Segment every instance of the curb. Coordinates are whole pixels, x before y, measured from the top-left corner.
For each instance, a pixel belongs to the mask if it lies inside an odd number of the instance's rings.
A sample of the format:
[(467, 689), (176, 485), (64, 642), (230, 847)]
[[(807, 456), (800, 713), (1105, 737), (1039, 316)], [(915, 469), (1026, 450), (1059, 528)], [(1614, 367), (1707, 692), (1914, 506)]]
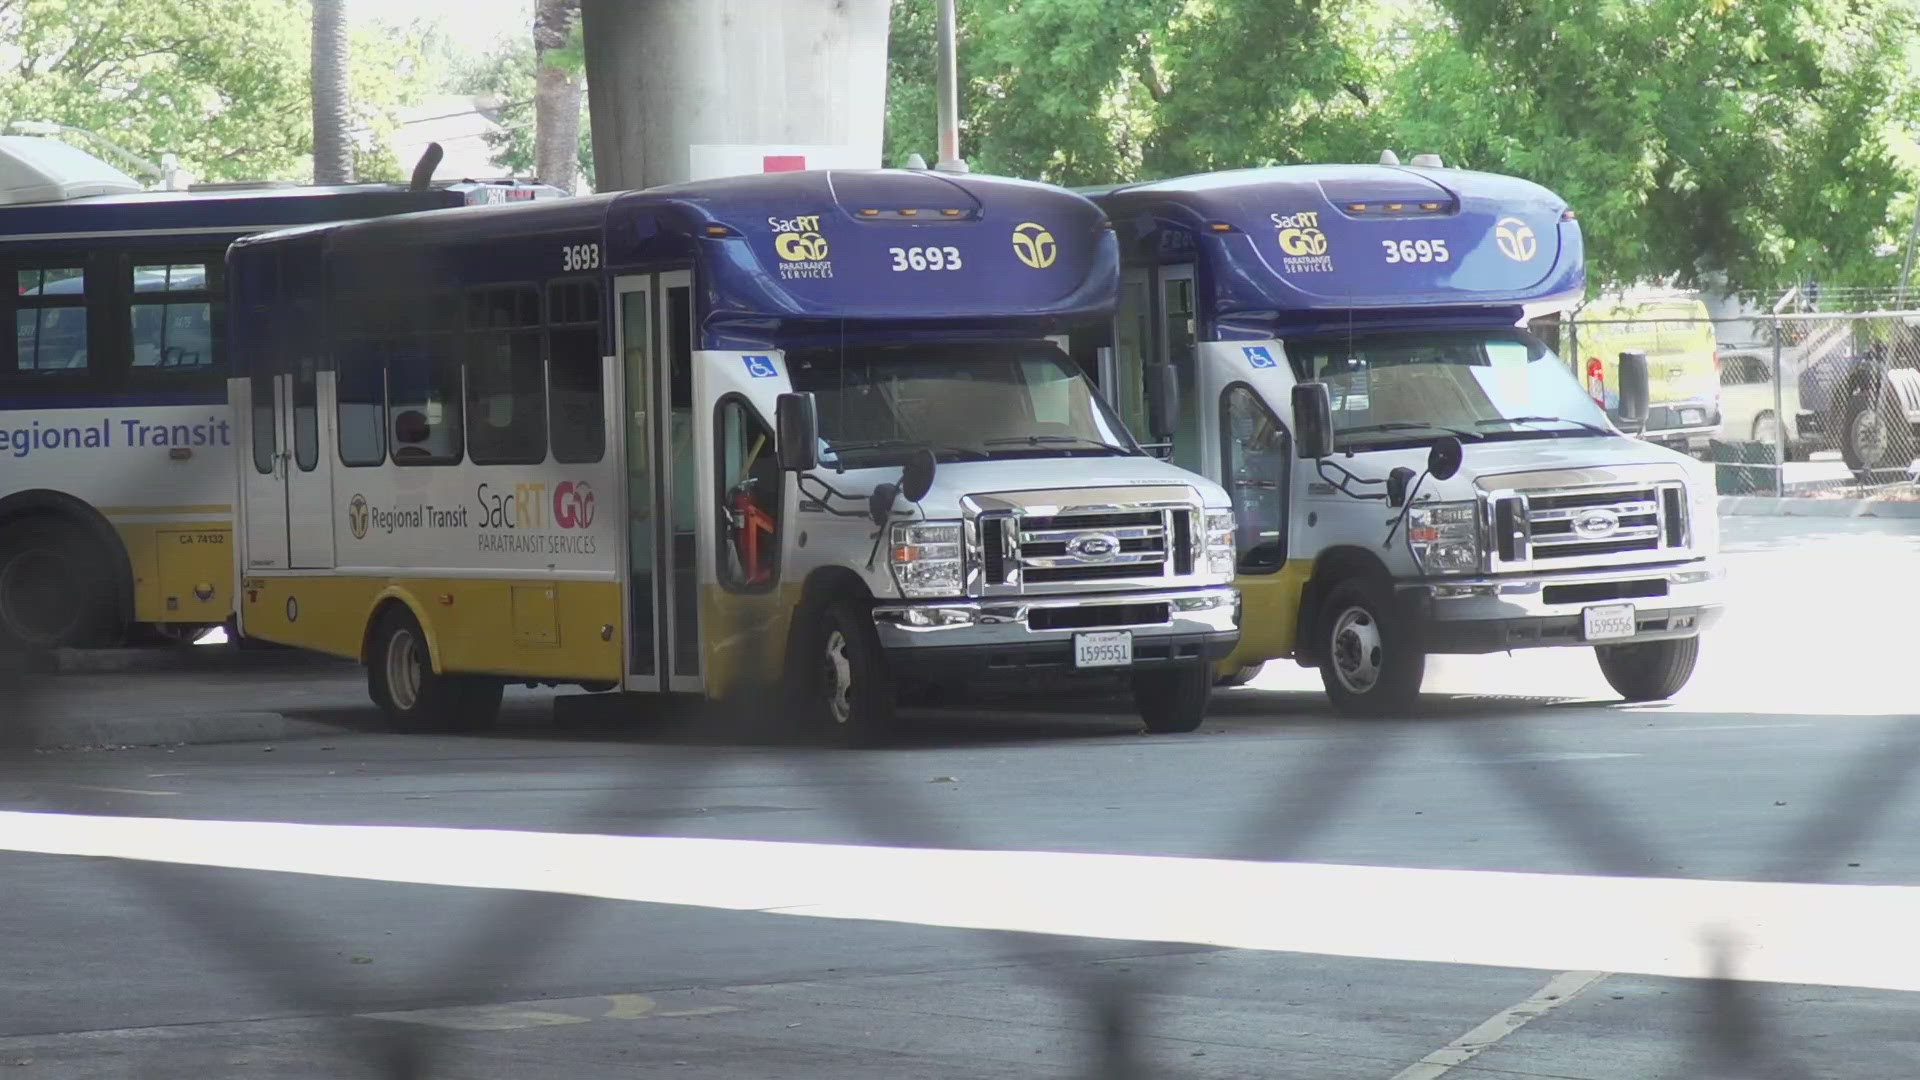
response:
[(269, 741), (352, 734), (351, 729), (316, 721), (292, 719), (280, 713), (263, 711), (99, 719), (84, 717), (41, 717), (14, 747), (37, 750), (114, 748)]
[(1760, 496), (1720, 496), (1719, 513), (1723, 516), (1781, 516), (1827, 518), (1844, 518), (1865, 517), (1889, 519), (1920, 519), (1920, 502), (1861, 499), (1825, 499)]

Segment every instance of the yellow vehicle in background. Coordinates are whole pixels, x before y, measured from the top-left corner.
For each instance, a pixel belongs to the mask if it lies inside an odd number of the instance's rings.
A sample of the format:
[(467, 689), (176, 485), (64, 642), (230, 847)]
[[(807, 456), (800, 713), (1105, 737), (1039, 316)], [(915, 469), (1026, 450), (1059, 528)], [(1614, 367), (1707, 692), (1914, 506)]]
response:
[(1635, 433), (1652, 442), (1702, 456), (1721, 425), (1717, 342), (1706, 304), (1690, 294), (1633, 292), (1600, 297), (1572, 312), (1563, 329), (1563, 343), (1582, 384), (1615, 422), (1620, 424), (1618, 358), (1623, 351), (1641, 351), (1647, 355), (1651, 397), (1647, 419)]

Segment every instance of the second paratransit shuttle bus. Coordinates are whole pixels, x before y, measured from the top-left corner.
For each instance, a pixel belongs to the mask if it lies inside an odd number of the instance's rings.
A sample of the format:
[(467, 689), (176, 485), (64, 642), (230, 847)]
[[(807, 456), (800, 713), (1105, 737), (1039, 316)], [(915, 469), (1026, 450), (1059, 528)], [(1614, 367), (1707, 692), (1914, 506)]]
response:
[[(1262, 662), (1286, 656), (1318, 669), (1336, 707), (1354, 713), (1403, 711), (1414, 703), (1428, 653), (1482, 653), (1541, 646), (1593, 646), (1608, 682), (1629, 700), (1669, 697), (1691, 676), (1699, 634), (1722, 608), (1714, 478), (1690, 458), (1623, 435), (1548, 346), (1519, 326), (1529, 310), (1573, 303), (1584, 291), (1580, 228), (1564, 200), (1530, 181), (1469, 171), (1381, 164), (1277, 167), (1185, 177), (1096, 193), (1121, 239), (1125, 276), (1109, 369), (1102, 380), (1126, 420), (1169, 440), (1172, 462), (1222, 481), (1236, 504), (1243, 635), (1220, 669), (1223, 681), (1245, 680)], [(1646, 401), (1644, 360), (1621, 365), (1634, 373), (1627, 397)], [(1153, 389), (1177, 380), (1178, 395)]]
[(1091, 201), (1043, 184), (919, 172), (808, 172), (742, 177), (530, 206), (424, 214), (251, 237), (229, 253), (235, 351), (250, 368), (229, 386), (242, 425), (241, 628), (248, 635), (366, 660), (373, 697), (398, 721), (477, 721), (497, 710), (503, 681), (527, 680), (725, 696), (746, 686), (788, 689), (791, 706), (833, 735), (862, 740), (886, 734), (901, 686), (949, 687), (987, 677), (1130, 675), (1135, 704), (1150, 730), (1191, 730), (1203, 717), (1214, 664), (1237, 640), (1230, 503), (1220, 486), (1144, 454), (1081, 372), (1111, 318), (1119, 277), (1114, 235)]

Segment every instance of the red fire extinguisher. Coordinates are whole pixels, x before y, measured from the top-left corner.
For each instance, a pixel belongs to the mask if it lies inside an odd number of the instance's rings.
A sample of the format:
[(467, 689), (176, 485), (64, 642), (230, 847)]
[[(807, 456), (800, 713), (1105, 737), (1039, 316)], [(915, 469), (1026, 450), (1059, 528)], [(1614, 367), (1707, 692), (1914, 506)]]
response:
[(753, 585), (765, 584), (771, 579), (773, 566), (771, 557), (763, 562), (761, 547), (761, 533), (772, 539), (776, 526), (773, 518), (760, 508), (747, 487), (741, 486), (733, 491), (733, 507), (736, 526), (736, 543), (746, 584)]
[(1586, 374), (1589, 394), (1595, 402), (1604, 408), (1605, 402), (1604, 370), (1601, 360), (1597, 357), (1591, 357), (1588, 362)]

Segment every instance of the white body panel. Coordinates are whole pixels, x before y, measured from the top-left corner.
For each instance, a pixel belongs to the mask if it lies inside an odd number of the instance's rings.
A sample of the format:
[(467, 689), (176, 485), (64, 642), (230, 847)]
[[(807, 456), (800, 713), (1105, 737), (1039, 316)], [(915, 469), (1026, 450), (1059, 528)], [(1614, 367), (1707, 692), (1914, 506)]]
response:
[(229, 407), (222, 401), (203, 405), (131, 406), (9, 410), (0, 421), (0, 499), (21, 491), (41, 489), (64, 492), (115, 517), (122, 513), (165, 512), (170, 520), (182, 520), (182, 514), (168, 512), (184, 507), (204, 508), (184, 516), (188, 519), (227, 522), (234, 494), (232, 445), (237, 437)]

